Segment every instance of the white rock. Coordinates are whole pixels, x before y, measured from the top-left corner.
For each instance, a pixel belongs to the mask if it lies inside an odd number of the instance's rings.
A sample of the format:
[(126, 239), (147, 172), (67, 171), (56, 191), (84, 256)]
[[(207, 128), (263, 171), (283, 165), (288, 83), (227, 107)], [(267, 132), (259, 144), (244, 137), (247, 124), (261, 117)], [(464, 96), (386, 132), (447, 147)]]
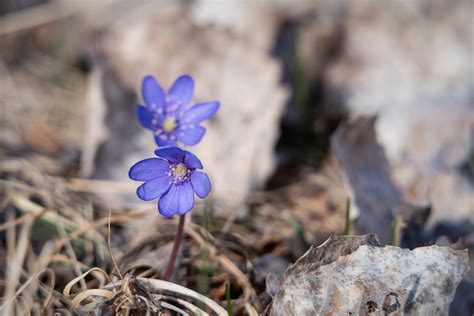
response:
[(418, 248), (412, 251), (390, 246), (380, 247), (373, 235), (360, 236), (332, 237), (319, 247), (312, 248), (291, 267), (287, 270), (283, 284), (275, 297), (272, 310), (275, 315), (345, 315), (383, 315), (389, 312), (406, 315), (447, 315), (450, 303), (453, 299), (456, 288), (468, 270), (468, 251), (459, 251), (446, 247), (433, 246)]

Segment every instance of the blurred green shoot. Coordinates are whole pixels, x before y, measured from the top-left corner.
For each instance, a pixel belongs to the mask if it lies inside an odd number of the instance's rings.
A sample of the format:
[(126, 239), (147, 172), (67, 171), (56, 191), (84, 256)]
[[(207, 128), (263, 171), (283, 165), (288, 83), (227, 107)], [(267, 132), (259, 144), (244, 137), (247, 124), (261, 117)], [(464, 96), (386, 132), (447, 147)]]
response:
[(283, 212), (284, 217), (288, 224), (293, 230), (298, 238), (300, 242), (303, 246), (306, 251), (310, 248), (310, 245), (305, 238), (304, 234), (304, 230), (300, 223), (299, 224), (298, 220), (287, 210)]
[(394, 219), (392, 221), (390, 227), (390, 236), (389, 245), (400, 247), (400, 241), (401, 231), (405, 225), (404, 221), (402, 216), (398, 215), (396, 215)]
[(210, 241), (210, 235), (212, 232), (212, 227), (213, 209), (213, 205), (212, 201), (209, 198), (205, 200), (204, 210), (203, 219), (203, 227), (206, 233), (204, 237), (205, 237), (207, 241)]
[(298, 127), (298, 143), (305, 148), (310, 156), (317, 161), (322, 161), (326, 154), (328, 145), (327, 136), (314, 132), (314, 120), (317, 109), (316, 101), (312, 93), (312, 88), (316, 87), (315, 83), (310, 81), (308, 77), (305, 74), (305, 66), (303, 61), (299, 55), (297, 50), (295, 49), (287, 58), (289, 66), (289, 74), (290, 80), (294, 93), (294, 102), (301, 117), (301, 123)]
[(36, 217), (36, 222), (47, 226), (56, 237), (58, 233), (58, 222), (62, 225), (67, 233), (71, 232), (76, 228), (73, 222), (70, 221), (65, 218), (60, 216), (53, 212), (47, 212), (47, 209), (39, 205), (27, 198), (19, 194), (12, 194), (10, 197), (13, 204), (20, 211), (25, 214), (31, 214), (32, 217)]
[[(64, 234), (69, 234), (76, 230), (77, 228), (76, 224), (72, 221), (36, 203), (30, 199), (20, 194), (14, 193), (9, 196), (15, 208), (27, 216), (34, 218), (34, 223), (32, 229), (32, 235), (35, 236), (35, 242), (44, 243), (50, 240), (63, 237)], [(83, 235), (76, 239), (70, 241), (73, 252), (79, 255), (84, 254), (86, 246), (92, 244), (97, 251), (96, 256), (97, 254), (99, 260), (105, 260), (102, 247), (95, 239), (87, 235)], [(0, 232), (3, 228), (0, 224)], [(62, 249), (62, 253), (67, 250)]]
[(211, 280), (210, 274), (212, 273), (213, 269), (213, 268), (211, 264), (208, 259), (209, 255), (207, 249), (203, 249), (200, 254), (200, 260), (202, 263), (199, 267), (199, 271), (197, 279), (197, 283), (196, 285), (197, 287), (196, 291), (201, 294), (206, 295), (207, 295), (210, 289), (210, 278)]
[(225, 292), (227, 308), (227, 311), (229, 316), (233, 315), (233, 310), (231, 302), (231, 298), (230, 287), (228, 283), (226, 285)]
[(395, 246), (396, 234), (396, 221), (394, 218), (391, 222), (390, 227), (390, 234), (389, 245), (394, 246)]
[(308, 83), (304, 75), (303, 63), (296, 52), (294, 52), (291, 62), (291, 76), (292, 86), (294, 87), (296, 103), (303, 111), (304, 114), (306, 114), (307, 106), (309, 102), (310, 93)]
[(350, 198), (348, 197), (346, 200), (345, 218), (345, 222), (344, 235), (349, 235), (351, 231), (350, 211), (350, 206), (351, 206), (350, 202)]

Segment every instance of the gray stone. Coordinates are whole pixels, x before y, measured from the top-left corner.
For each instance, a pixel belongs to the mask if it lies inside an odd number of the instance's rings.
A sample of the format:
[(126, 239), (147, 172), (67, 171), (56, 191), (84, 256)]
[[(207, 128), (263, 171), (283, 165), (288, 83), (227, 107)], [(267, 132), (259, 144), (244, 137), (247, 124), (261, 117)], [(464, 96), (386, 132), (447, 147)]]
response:
[(471, 218), (474, 207), (474, 188), (467, 178), (465, 172), (460, 170), (473, 150), (474, 111), (473, 88), (474, 64), (472, 60), (472, 2), (467, 0), (454, 2), (418, 0), (409, 2), (396, 0), (385, 3), (369, 0), (354, 2), (346, 2), (343, 18), (344, 40), (338, 55), (324, 71), (323, 77), (332, 95), (345, 105), (351, 117), (377, 115), (378, 119), (375, 126), (378, 143), (384, 148), (396, 183), (407, 201), (416, 204), (432, 204), (433, 211), (431, 221)]
[(382, 247), (373, 234), (363, 236), (331, 236), (325, 243), (318, 247), (313, 247), (285, 272), (285, 279), (281, 288), (274, 298), (272, 309), (273, 315), (382, 315), (390, 312), (396, 315), (447, 315), (450, 303), (453, 299), (457, 287), (468, 270), (468, 257), (467, 250), (461, 251), (439, 246), (422, 247), (412, 250), (389, 246)]

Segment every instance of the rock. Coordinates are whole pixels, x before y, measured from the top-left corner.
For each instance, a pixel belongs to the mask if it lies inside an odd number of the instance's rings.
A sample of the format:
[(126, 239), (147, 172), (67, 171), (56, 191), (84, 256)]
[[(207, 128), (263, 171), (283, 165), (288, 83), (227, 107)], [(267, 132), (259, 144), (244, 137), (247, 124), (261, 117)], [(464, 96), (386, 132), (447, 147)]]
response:
[(471, 179), (473, 173), (462, 167), (467, 165), (473, 151), (474, 105), (472, 98), (474, 67), (472, 60), (472, 3), (468, 0), (451, 3), (443, 1), (418, 0), (408, 3), (399, 0), (391, 1), (388, 7), (380, 2), (372, 0), (357, 1), (324, 1), (315, 6), (315, 18), (305, 20), (299, 31), (298, 53), (302, 61), (307, 79), (321, 81), (324, 88), (321, 113), (336, 113), (345, 112), (349, 117), (368, 116), (378, 116), (375, 128), (378, 142), (384, 149), (390, 166), (397, 169), (393, 173), (395, 183), (406, 200), (414, 204), (432, 204), (431, 223), (444, 219), (460, 219), (469, 217), (474, 207), (474, 192)]
[[(326, 112), (344, 112), (351, 118), (365, 116), (378, 116), (374, 126), (377, 143), (384, 151), (393, 184), (404, 202), (414, 205), (430, 206), (431, 212), (427, 223), (418, 229), (418, 233), (429, 235), (430, 227), (435, 227), (439, 223), (473, 222), (474, 194), (472, 160), (474, 149), (474, 104), (472, 99), (474, 67), (472, 60), (472, 2), (465, 0), (454, 3), (442, 1), (416, 0), (409, 3), (397, 0), (390, 1), (390, 5), (372, 0), (321, 2), (316, 8), (317, 16), (326, 16), (320, 19), (308, 19), (301, 29), (298, 50), (309, 79), (317, 78), (324, 87), (322, 103)], [(383, 210), (397, 204), (390, 199), (373, 205), (383, 206), (378, 211), (388, 216)], [(361, 192), (374, 201), (382, 201), (381, 197), (371, 191)], [(355, 147), (349, 154), (357, 161), (362, 153)], [(364, 219), (371, 223), (380, 222), (380, 216)], [(408, 246), (412, 247), (421, 240), (409, 240)], [(374, 181), (374, 191), (379, 193), (382, 189), (377, 187), (378, 181)], [(382, 227), (376, 227), (375, 232), (386, 228), (386, 220)], [(459, 307), (462, 302), (456, 302), (452, 304)], [(387, 232), (379, 236), (384, 240)], [(337, 14), (324, 14), (330, 11)], [(321, 59), (328, 61), (322, 64)]]
[(382, 315), (389, 313), (412, 315), (447, 315), (450, 303), (453, 299), (455, 290), (468, 270), (468, 250), (460, 251), (445, 247), (434, 246), (418, 248), (412, 251), (390, 246), (382, 247), (373, 233), (365, 236), (332, 236), (321, 246), (312, 248), (291, 267), (285, 272), (285, 279), (281, 288), (274, 298), (272, 309), (272, 315), (365, 315), (369, 314)]
[[(93, 108), (104, 108), (105, 137), (96, 137), (101, 134), (99, 127), (89, 132), (89, 139), (101, 139), (91, 146), (93, 154), (89, 154), (89, 164), (93, 165), (92, 177), (115, 179), (126, 179), (129, 167), (139, 159), (152, 156), (155, 146), (150, 132), (139, 127), (133, 114), (136, 98), (133, 93), (139, 90), (142, 78), (147, 74), (154, 74), (164, 87), (168, 87), (176, 77), (184, 73), (189, 74), (196, 80), (194, 102), (205, 100), (220, 100), (221, 107), (216, 117), (205, 123), (207, 132), (201, 143), (189, 149), (199, 156), (213, 184), (212, 196), (217, 202), (218, 212), (244, 198), (251, 189), (262, 186), (275, 168), (273, 149), (278, 137), (279, 120), (288, 92), (279, 84), (280, 66), (268, 53), (270, 44), (253, 37), (257, 32), (233, 31), (220, 26), (203, 26), (203, 20), (197, 24), (183, 9), (176, 12), (128, 21), (125, 25), (119, 25), (105, 29), (94, 45), (93, 58), (97, 61), (94, 66), (100, 80), (91, 81), (91, 91), (100, 92), (102, 96), (94, 97)], [(273, 20), (260, 18), (261, 27), (271, 34), (275, 32)], [(102, 98), (102, 105), (96, 102)]]
[(389, 6), (373, 0), (346, 2), (343, 26), (345, 31), (341, 47), (332, 62), (324, 71), (323, 77), (329, 93), (347, 108), (350, 116), (374, 115), (378, 117), (375, 127), (378, 142), (385, 150), (389, 164), (393, 167), (394, 180), (406, 200), (415, 204), (432, 204), (432, 223), (441, 219), (459, 219), (469, 217), (474, 207), (474, 188), (460, 170), (473, 150), (474, 108), (472, 97), (474, 67), (472, 56), (472, 5), (470, 1), (449, 2), (422, 0), (413, 1), (408, 5), (403, 1), (391, 1)]

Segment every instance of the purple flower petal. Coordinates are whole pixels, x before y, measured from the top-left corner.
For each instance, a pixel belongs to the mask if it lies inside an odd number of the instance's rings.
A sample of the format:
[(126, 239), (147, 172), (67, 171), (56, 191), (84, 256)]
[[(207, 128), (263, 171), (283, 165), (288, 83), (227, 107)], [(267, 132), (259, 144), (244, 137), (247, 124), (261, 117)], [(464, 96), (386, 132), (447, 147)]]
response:
[(138, 162), (131, 167), (129, 171), (129, 175), (130, 179), (138, 181), (145, 181), (152, 180), (156, 178), (164, 176), (169, 169), (169, 162), (163, 159), (155, 158), (150, 158)]
[(155, 199), (160, 197), (169, 190), (172, 183), (171, 177), (167, 175), (163, 176), (147, 182), (140, 186), (137, 190), (137, 194), (140, 199), (147, 201)]
[(190, 180), (195, 193), (197, 194), (197, 196), (201, 198), (205, 198), (209, 193), (211, 189), (211, 184), (207, 174), (197, 171), (193, 171), (190, 177)]
[(192, 187), (188, 181), (184, 183), (179, 185), (172, 185), (169, 191), (164, 195), (160, 199), (158, 205), (159, 213), (166, 217), (169, 217), (177, 213), (183, 215), (192, 209), (194, 202), (194, 195)]
[(192, 153), (188, 151), (184, 151), (185, 155), (184, 156), (184, 162), (188, 168), (201, 169), (203, 169), (203, 166), (200, 160)]
[(167, 140), (163, 140), (160, 136), (161, 136), (161, 134), (154, 137), (155, 139), (156, 144), (160, 147), (171, 146), (172, 146), (176, 145), (176, 141), (173, 141), (169, 139), (171, 138), (167, 138)]
[(141, 125), (145, 128), (151, 129), (152, 127), (152, 123), (153, 116), (151, 112), (146, 108), (145, 107), (140, 105), (136, 105), (136, 114), (139, 121)]
[(159, 157), (161, 157), (173, 163), (177, 163), (184, 162), (184, 151), (176, 147), (163, 147), (165, 148), (160, 148), (155, 150), (154, 153)]
[(185, 125), (190, 123), (197, 124), (207, 119), (212, 116), (219, 110), (220, 104), (217, 100), (212, 102), (206, 102), (197, 104), (188, 109), (184, 112), (182, 120)]
[(164, 109), (166, 105), (166, 97), (165, 93), (162, 88), (154, 77), (149, 75), (143, 79), (141, 91), (142, 95), (148, 109), (154, 112), (161, 108)]
[(190, 101), (193, 95), (194, 87), (194, 82), (192, 78), (188, 75), (184, 75), (175, 80), (168, 93), (168, 95), (172, 97), (172, 99), (179, 101), (183, 107), (184, 106), (187, 105)]
[(196, 126), (192, 128), (185, 128), (181, 127), (177, 128), (176, 132), (176, 136), (178, 140), (179, 141), (183, 144), (189, 146), (197, 144), (202, 138), (203, 137), (206, 130), (204, 127), (200, 126)]

